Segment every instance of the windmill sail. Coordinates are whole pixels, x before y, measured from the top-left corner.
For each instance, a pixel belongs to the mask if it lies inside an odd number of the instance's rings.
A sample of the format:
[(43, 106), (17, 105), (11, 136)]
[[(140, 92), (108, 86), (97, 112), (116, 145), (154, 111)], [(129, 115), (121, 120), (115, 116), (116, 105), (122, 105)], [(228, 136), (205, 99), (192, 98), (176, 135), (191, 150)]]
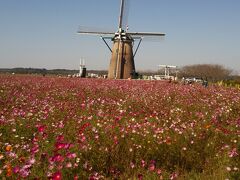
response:
[(165, 36), (165, 34), (164, 33), (150, 32), (128, 32), (126, 33), (132, 36), (140, 37), (149, 36)]
[(120, 28), (122, 29), (126, 29), (128, 24), (129, 6), (130, 8), (130, 0), (121, 0), (120, 12), (119, 19), (119, 30)]
[(127, 34), (131, 36), (134, 40), (136, 39), (140, 39), (144, 41), (157, 42), (163, 40), (165, 35), (164, 33), (152, 32), (127, 32)]
[(82, 34), (97, 35), (112, 36), (110, 37), (114, 36), (115, 32), (112, 30), (111, 30), (104, 28), (89, 27), (83, 26), (79, 26), (78, 32), (76, 33)]

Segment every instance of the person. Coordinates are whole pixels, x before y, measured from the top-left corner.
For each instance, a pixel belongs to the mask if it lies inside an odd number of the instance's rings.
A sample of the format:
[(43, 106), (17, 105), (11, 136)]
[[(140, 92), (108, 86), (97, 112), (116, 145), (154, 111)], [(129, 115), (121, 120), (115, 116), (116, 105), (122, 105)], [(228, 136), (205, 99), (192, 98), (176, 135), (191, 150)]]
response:
[(170, 77), (168, 81), (170, 84), (172, 82), (172, 78)]
[(208, 87), (208, 83), (207, 76), (205, 82), (205, 87)]
[(185, 86), (186, 80), (185, 82), (185, 77), (182, 77), (182, 82)]
[(203, 80), (202, 84), (205, 88), (208, 87), (208, 81), (206, 76), (205, 80)]

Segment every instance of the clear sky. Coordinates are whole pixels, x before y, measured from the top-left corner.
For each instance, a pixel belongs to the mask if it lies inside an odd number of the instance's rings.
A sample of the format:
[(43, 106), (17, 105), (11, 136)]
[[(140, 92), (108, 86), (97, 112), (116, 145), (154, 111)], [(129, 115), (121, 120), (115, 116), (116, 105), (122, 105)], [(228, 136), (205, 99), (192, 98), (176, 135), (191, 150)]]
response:
[[(80, 25), (85, 26), (117, 30), (120, 0), (0, 0), (0, 68), (27, 67), (53, 69), (57, 68), (78, 69), (79, 61), (82, 56), (85, 60), (88, 69), (108, 69), (110, 57), (110, 52), (99, 37), (91, 36), (83, 36), (76, 33)], [(163, 41), (149, 41), (143, 42), (135, 59), (136, 69), (156, 70), (158, 64), (165, 64), (181, 66), (191, 64), (207, 63), (216, 64), (220, 64), (238, 71), (240, 70), (240, 0), (131, 0), (128, 19), (129, 31), (148, 31), (163, 32), (167, 34)]]

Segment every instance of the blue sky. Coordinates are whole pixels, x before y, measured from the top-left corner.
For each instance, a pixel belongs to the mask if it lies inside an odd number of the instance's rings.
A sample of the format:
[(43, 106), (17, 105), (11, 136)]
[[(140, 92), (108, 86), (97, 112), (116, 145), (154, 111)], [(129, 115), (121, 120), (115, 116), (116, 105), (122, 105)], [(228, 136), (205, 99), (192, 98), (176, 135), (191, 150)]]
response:
[[(0, 68), (25, 67), (31, 67), (53, 69), (57, 68), (78, 69), (79, 61), (81, 57), (85, 59), (86, 63), (88, 69), (107, 69), (109, 64), (110, 56), (110, 52), (98, 36), (83, 36), (76, 33), (80, 25), (85, 26), (117, 30), (120, 0), (12, 0), (0, 0)], [(158, 64), (165, 64), (181, 66), (202, 63), (221, 64), (237, 71), (240, 71), (240, 53), (239, 49), (240, 45), (240, 0), (145, 0), (130, 0), (130, 7), (128, 19), (128, 24), (131, 31), (148, 31), (163, 32), (167, 35), (163, 41), (149, 41), (143, 42), (135, 59), (135, 62), (137, 70), (156, 70)]]

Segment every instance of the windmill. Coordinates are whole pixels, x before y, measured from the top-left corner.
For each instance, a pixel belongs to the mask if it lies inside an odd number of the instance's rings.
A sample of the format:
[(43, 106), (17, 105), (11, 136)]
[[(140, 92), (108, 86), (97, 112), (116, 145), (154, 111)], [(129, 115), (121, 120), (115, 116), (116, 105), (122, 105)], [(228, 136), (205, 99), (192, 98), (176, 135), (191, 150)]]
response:
[[(110, 50), (112, 54), (108, 71), (108, 78), (113, 79), (126, 79), (134, 77), (136, 74), (135, 67), (134, 58), (137, 52), (142, 41), (143, 37), (150, 36), (150, 37), (165, 36), (165, 34), (163, 33), (141, 32), (128, 32), (128, 28), (127, 26), (125, 30), (124, 23), (124, 19), (126, 11), (126, 5), (127, 0), (121, 0), (120, 11), (119, 19), (119, 23), (117, 32), (97, 31), (81, 30), (81, 29), (77, 32), (80, 34), (86, 34), (99, 35), (107, 46), (109, 50)], [(106, 39), (110, 38), (106, 36), (110, 36), (111, 40), (113, 41), (113, 45), (112, 50), (106, 41)], [(139, 42), (136, 48), (135, 52), (133, 52), (133, 45), (135, 40), (139, 40)]]

